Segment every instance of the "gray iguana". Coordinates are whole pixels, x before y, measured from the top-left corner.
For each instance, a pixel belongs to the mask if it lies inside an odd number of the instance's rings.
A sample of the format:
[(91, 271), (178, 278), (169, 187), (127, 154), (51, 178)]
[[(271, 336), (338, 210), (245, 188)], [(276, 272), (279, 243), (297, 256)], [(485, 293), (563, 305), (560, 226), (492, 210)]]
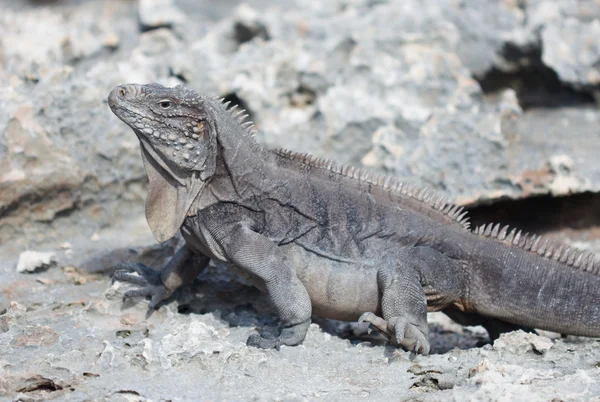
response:
[[(600, 336), (600, 267), (593, 254), (571, 249), (543, 238), (491, 223), (470, 231), (465, 211), (434, 192), (327, 160), (285, 150), (267, 150), (253, 139), (253, 126), (242, 112), (219, 100), (201, 96), (183, 85), (169, 88), (157, 84), (117, 86), (107, 98), (112, 111), (134, 131), (139, 140), (149, 184), (145, 216), (156, 239), (163, 243), (181, 231), (185, 244), (160, 272), (139, 264), (121, 264), (113, 278), (141, 286), (125, 293), (124, 297), (149, 296), (151, 309), (181, 286), (192, 282), (212, 258), (236, 267), (250, 276), (257, 287), (267, 292), (283, 324), (279, 337), (251, 335), (246, 344), (262, 348), (300, 344), (305, 338), (312, 314), (332, 319), (367, 321), (391, 337), (393, 343), (422, 354), (429, 353), (427, 311), (442, 311), (462, 324), (484, 324), (493, 339), (503, 332), (524, 326), (583, 336)], [(201, 264), (189, 264), (191, 255), (201, 256)]]

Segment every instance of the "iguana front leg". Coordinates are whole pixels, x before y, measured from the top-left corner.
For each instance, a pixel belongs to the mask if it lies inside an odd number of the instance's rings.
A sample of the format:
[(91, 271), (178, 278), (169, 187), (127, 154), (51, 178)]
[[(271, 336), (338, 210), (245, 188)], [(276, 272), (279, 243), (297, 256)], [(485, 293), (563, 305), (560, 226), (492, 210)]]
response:
[[(168, 298), (180, 287), (191, 283), (209, 263), (209, 258), (205, 256), (201, 256), (197, 264), (191, 264), (192, 251), (184, 244), (173, 256), (161, 271), (157, 271), (143, 264), (121, 263), (116, 266), (113, 276), (114, 280), (129, 282), (140, 286), (140, 288), (130, 290), (125, 293), (123, 297), (124, 301), (129, 298), (142, 296), (151, 298), (148, 308), (152, 310), (162, 301)], [(140, 276), (132, 275), (133, 272)]]
[(256, 334), (251, 335), (247, 341), (247, 345), (262, 348), (277, 348), (281, 345), (298, 345), (304, 340), (309, 326), (312, 309), (311, 302), (307, 291), (296, 275), (294, 268), (288, 263), (287, 258), (275, 244), (267, 238), (240, 224), (233, 227), (227, 239), (223, 241), (224, 248), (231, 262), (257, 276), (263, 280), (269, 295), (283, 324), (283, 328), (279, 336), (275, 338), (269, 338)]

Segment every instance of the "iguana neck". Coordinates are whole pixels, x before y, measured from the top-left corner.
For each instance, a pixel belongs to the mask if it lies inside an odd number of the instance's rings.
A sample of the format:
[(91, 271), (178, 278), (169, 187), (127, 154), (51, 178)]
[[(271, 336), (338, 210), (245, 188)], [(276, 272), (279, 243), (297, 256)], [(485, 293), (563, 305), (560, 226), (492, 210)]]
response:
[(246, 116), (236, 112), (234, 108), (228, 109), (228, 104), (217, 101), (211, 101), (215, 118), (216, 146), (217, 155), (215, 176), (211, 179), (210, 190), (199, 198), (197, 205), (200, 209), (212, 204), (216, 201), (233, 201), (250, 198), (256, 195), (260, 195), (263, 190), (266, 171), (274, 162), (274, 155), (259, 145), (254, 138), (254, 129), (245, 122)]
[(258, 144), (253, 137), (246, 132), (243, 128), (236, 130), (230, 130), (220, 131), (218, 136), (219, 158), (218, 164), (225, 170), (220, 173), (227, 175), (236, 189), (241, 186), (253, 184), (259, 184), (263, 179), (262, 171), (264, 172), (265, 165), (272, 159), (272, 155)]

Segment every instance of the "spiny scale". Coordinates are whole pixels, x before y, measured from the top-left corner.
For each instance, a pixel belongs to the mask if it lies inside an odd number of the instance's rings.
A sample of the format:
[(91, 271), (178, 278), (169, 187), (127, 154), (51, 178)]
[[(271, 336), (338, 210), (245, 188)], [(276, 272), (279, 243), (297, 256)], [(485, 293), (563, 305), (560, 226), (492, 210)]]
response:
[(399, 181), (395, 178), (385, 175), (375, 175), (371, 172), (362, 170), (349, 165), (340, 164), (326, 158), (316, 158), (307, 153), (300, 153), (281, 148), (272, 151), (276, 154), (287, 159), (298, 161), (310, 166), (323, 169), (376, 186), (405, 195), (420, 201), (425, 204), (458, 222), (466, 230), (470, 230), (470, 223), (467, 214), (463, 207), (453, 204), (445, 197), (427, 188), (419, 186), (408, 186), (404, 183)]
[(499, 224), (494, 225), (493, 223), (481, 225), (473, 230), (475, 234), (499, 240), (511, 245), (515, 245), (527, 251), (538, 254), (542, 257), (556, 261), (560, 263), (598, 275), (600, 274), (600, 263), (593, 253), (582, 251), (566, 245), (561, 244), (540, 236), (525, 234), (513, 228), (510, 233), (506, 235), (509, 227), (505, 226), (498, 232)]
[(225, 98), (215, 98), (218, 103), (227, 111), (228, 111), (235, 120), (254, 138), (256, 131), (253, 121), (246, 121), (250, 114), (247, 114), (245, 109), (236, 110), (238, 107), (238, 105), (234, 105), (233, 107), (229, 108), (231, 101), (225, 101)]

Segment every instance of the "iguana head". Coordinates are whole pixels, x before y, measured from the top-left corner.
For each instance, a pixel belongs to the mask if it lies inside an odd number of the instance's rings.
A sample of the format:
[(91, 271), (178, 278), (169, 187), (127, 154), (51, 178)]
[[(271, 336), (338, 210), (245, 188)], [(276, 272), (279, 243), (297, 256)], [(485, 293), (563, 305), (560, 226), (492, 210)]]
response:
[(160, 157), (160, 163), (166, 165), (167, 170), (177, 176), (187, 171), (197, 171), (204, 180), (213, 173), (210, 164), (211, 154), (215, 149), (214, 116), (211, 112), (211, 100), (204, 99), (192, 90), (183, 86), (168, 88), (158, 84), (139, 85), (135, 84), (119, 85), (110, 92), (108, 102), (113, 113), (132, 128), (142, 143), (142, 147)]
[(139, 85), (135, 84), (119, 85), (110, 92), (108, 102), (113, 113), (133, 129), (140, 142), (144, 164), (149, 178), (149, 187), (146, 205), (146, 217), (155, 236), (159, 241), (164, 241), (172, 237), (179, 229), (188, 213), (193, 202), (207, 185), (215, 172), (217, 162), (217, 115), (222, 112), (219, 102), (200, 96), (192, 90), (183, 86), (169, 88), (156, 84)]

